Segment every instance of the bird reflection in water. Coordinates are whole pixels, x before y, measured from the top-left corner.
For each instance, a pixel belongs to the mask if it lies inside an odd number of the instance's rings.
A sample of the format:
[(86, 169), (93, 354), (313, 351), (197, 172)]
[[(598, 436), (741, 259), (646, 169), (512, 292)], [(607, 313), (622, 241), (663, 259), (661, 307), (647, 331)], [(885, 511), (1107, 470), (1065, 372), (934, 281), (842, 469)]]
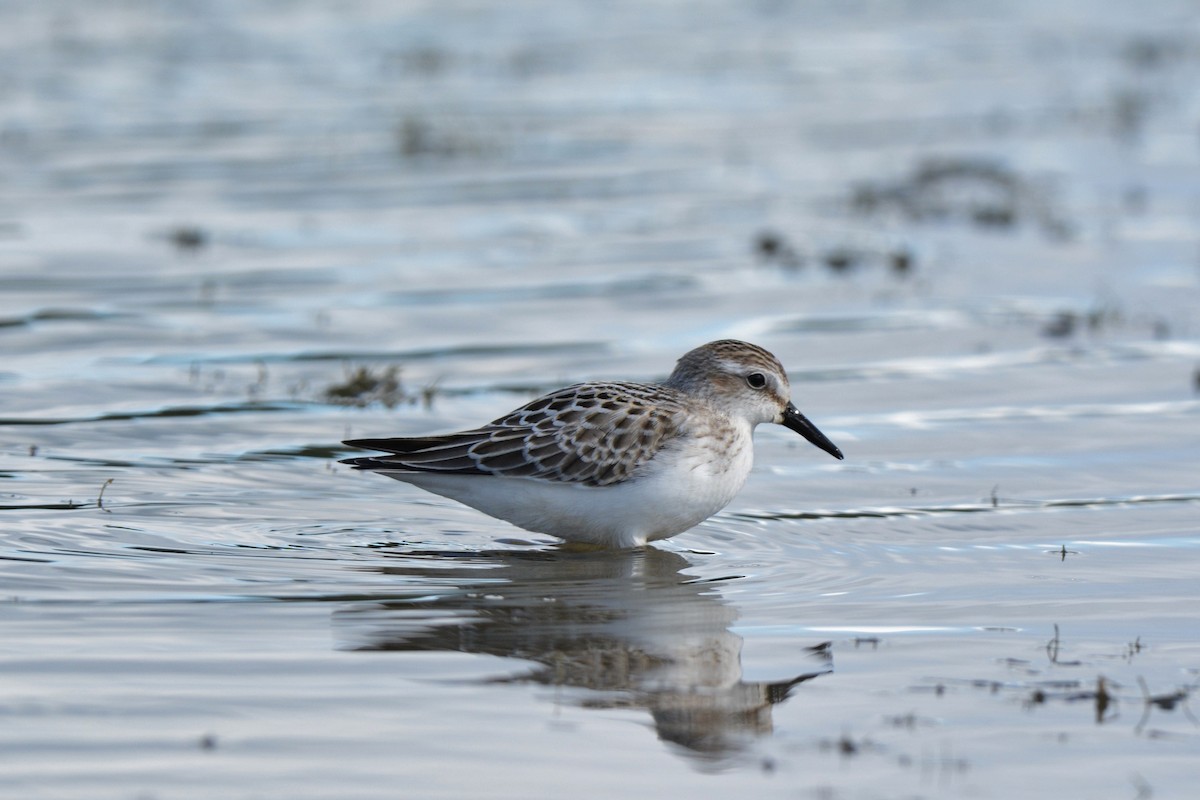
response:
[(558, 550), (463, 553), (395, 551), (396, 563), (377, 568), (383, 573), (416, 580), (424, 593), (412, 599), (363, 602), (342, 609), (335, 616), (350, 649), (369, 651), (455, 651), (523, 659), (539, 666), (494, 680), (501, 682), (527, 682), (582, 690), (576, 702), (587, 708), (645, 708), (651, 713), (658, 736), (706, 762), (720, 761), (743, 751), (751, 741), (772, 731), (772, 706), (785, 700), (796, 685), (832, 670), (827, 644), (800, 650), (816, 669), (774, 682), (744, 682), (740, 658), (742, 638), (729, 630), (738, 613), (717, 592), (719, 583), (682, 574), (690, 563), (678, 553), (648, 548), (638, 551), (580, 553)]

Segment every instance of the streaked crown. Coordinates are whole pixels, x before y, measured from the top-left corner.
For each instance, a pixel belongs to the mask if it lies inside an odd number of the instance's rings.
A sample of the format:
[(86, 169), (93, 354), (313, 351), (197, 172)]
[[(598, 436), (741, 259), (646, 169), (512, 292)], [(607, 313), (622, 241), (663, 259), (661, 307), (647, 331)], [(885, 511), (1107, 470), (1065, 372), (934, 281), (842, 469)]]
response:
[(777, 420), (790, 399), (790, 385), (784, 368), (772, 353), (754, 344), (736, 340), (718, 340), (695, 348), (682, 356), (665, 384), (733, 411), (755, 423)]

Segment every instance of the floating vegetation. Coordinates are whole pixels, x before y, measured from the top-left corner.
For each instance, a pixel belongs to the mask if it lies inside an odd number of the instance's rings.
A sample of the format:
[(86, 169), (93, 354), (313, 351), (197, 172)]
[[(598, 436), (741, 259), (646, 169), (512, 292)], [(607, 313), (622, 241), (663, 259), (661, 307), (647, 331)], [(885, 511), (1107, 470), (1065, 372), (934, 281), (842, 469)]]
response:
[(109, 478), (101, 485), (95, 503), (83, 501), (67, 500), (55, 502), (7, 503), (0, 504), (0, 510), (6, 511), (27, 510), (76, 510), (86, 508), (95, 507), (111, 514), (110, 509), (104, 507), (103, 499), (105, 490), (113, 483), (115, 479)]
[(1113, 708), (1118, 699), (1109, 689), (1111, 683), (1101, 674), (1097, 679), (1095, 689), (1084, 689), (1079, 681), (1047, 681), (1033, 689), (1022, 705), (1028, 709), (1047, 704), (1051, 699), (1060, 699), (1066, 702), (1093, 702), (1096, 724), (1102, 724), (1116, 718), (1116, 714)]
[(103, 498), (105, 490), (114, 482), (114, 478), (108, 478), (102, 485), (99, 491), (96, 503), (97, 507), (109, 513), (111, 513), (110, 509), (106, 509), (103, 504)]
[[(1121, 311), (1114, 306), (1101, 304), (1084, 311), (1078, 311), (1066, 309), (1056, 311), (1041, 325), (1040, 334), (1048, 338), (1070, 338), (1085, 327), (1090, 334), (1097, 334), (1120, 325), (1126, 321)], [(1156, 339), (1169, 338), (1169, 327), (1163, 320), (1154, 320), (1150, 325)]]
[(839, 273), (845, 272), (857, 264), (860, 256), (860, 252), (847, 248), (839, 247), (826, 252), (823, 257), (823, 262), (831, 271)]
[(1064, 239), (1071, 235), (1071, 228), (1051, 206), (1049, 189), (1045, 185), (1021, 177), (1013, 170), (997, 162), (980, 158), (925, 159), (915, 167), (911, 174), (898, 180), (861, 183), (852, 190), (850, 204), (853, 211), (863, 215), (896, 214), (911, 222), (963, 221), (978, 228), (997, 230), (1010, 229), (1024, 223), (1034, 224), (1051, 238)]
[(390, 408), (402, 402), (406, 397), (399, 378), (399, 367), (389, 366), (377, 372), (366, 366), (360, 366), (350, 372), (345, 381), (329, 386), (324, 393), (325, 400), (334, 404), (362, 407), (378, 402)]
[(419, 403), (426, 408), (431, 408), (437, 392), (436, 386), (430, 385), (416, 392), (407, 392), (400, 378), (401, 369), (393, 365), (377, 370), (364, 366), (359, 366), (348, 372), (344, 381), (330, 386), (323, 392), (324, 401), (337, 405), (364, 407), (378, 403), (390, 408), (402, 405), (414, 405)]
[(1041, 329), (1042, 335), (1051, 338), (1067, 338), (1073, 335), (1076, 329), (1078, 317), (1074, 312), (1066, 311), (1059, 311)]
[(1098, 676), (1097, 681), (1097, 687), (1093, 693), (1093, 697), (1095, 701), (1095, 716), (1097, 724), (1101, 724), (1106, 720), (1108, 711), (1115, 699), (1109, 692), (1104, 676)]
[(906, 248), (901, 247), (892, 251), (890, 255), (890, 266), (893, 273), (899, 276), (904, 276), (910, 273), (913, 267), (914, 257), (912, 253)]
[(1079, 666), (1083, 663), (1079, 661), (1060, 661), (1061, 640), (1059, 627), (1056, 622), (1054, 625), (1054, 636), (1046, 643), (1045, 648), (1048, 660), (1053, 664), (1067, 666)]
[(1187, 702), (1191, 690), (1196, 687), (1182, 688), (1165, 694), (1152, 695), (1145, 680), (1140, 675), (1137, 680), (1142, 691), (1144, 703), (1142, 715), (1134, 731), (1140, 734), (1154, 709), (1170, 712), (1180, 708), (1189, 721), (1195, 726), (1200, 727), (1200, 721), (1188, 707)]
[(197, 251), (209, 244), (209, 234), (201, 228), (193, 226), (180, 226), (171, 231), (168, 236), (169, 241), (180, 251), (189, 252)]
[(1060, 548), (1045, 551), (1045, 552), (1059, 556), (1061, 561), (1065, 561), (1068, 555), (1080, 555), (1079, 551), (1068, 549), (1064, 543)]
[(768, 229), (760, 232), (754, 239), (753, 251), (760, 262), (777, 266), (787, 271), (796, 271), (804, 267), (810, 259), (822, 265), (834, 274), (844, 274), (860, 267), (872, 264), (882, 264), (896, 276), (905, 277), (911, 273), (915, 265), (915, 256), (911, 249), (903, 245), (888, 246), (878, 245), (836, 244), (807, 253), (778, 232)]
[[(994, 695), (1017, 695), (1023, 708), (1028, 711), (1055, 703), (1089, 705), (1095, 725), (1111, 724), (1120, 718), (1119, 708), (1122, 703), (1136, 708), (1139, 700), (1143, 711), (1132, 732), (1141, 735), (1154, 712), (1179, 712), (1194, 727), (1200, 727), (1200, 721), (1188, 706), (1189, 697), (1200, 687), (1194, 683), (1180, 686), (1168, 692), (1152, 693), (1144, 678), (1137, 676), (1136, 681), (1140, 688), (1140, 697), (1128, 691), (1126, 685), (1098, 672), (1093, 680), (1074, 677), (1055, 676), (1030, 682), (979, 678), (939, 680), (927, 686), (918, 686), (913, 688), (932, 692), (936, 696), (943, 696), (948, 686), (963, 685), (984, 690)], [(1069, 670), (1091, 667), (1095, 659), (1065, 659), (1061, 658), (1063, 643), (1059, 627), (1056, 623), (1053, 636), (1045, 645), (1046, 658), (1051, 668)], [(1043, 674), (1043, 669), (1022, 658), (1007, 658), (1000, 661), (1007, 667), (1032, 676)], [(1128, 663), (1147, 648), (1140, 636), (1120, 649), (1119, 658)], [(1149, 731), (1147, 735), (1154, 738), (1184, 735), (1179, 732)], [(1115, 654), (1101, 656), (1106, 663), (1112, 663)]]
[(765, 263), (771, 263), (790, 270), (798, 269), (804, 266), (805, 259), (782, 235), (770, 230), (764, 230), (757, 235), (754, 244), (754, 249), (759, 260)]
[(437, 126), (422, 118), (407, 115), (398, 126), (396, 134), (397, 151), (405, 158), (451, 158), (483, 155), (491, 149), (482, 139), (462, 133), (460, 126)]

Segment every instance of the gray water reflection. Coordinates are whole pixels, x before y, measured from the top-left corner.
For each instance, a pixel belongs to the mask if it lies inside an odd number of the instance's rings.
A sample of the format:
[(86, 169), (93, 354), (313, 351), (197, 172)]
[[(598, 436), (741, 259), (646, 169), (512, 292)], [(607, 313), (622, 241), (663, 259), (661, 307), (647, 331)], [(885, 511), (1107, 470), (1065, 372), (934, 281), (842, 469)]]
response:
[(555, 699), (590, 708), (641, 708), (649, 712), (660, 740), (683, 746), (682, 752), (706, 763), (721, 761), (742, 752), (757, 738), (772, 732), (772, 707), (788, 698), (795, 686), (833, 670), (827, 644), (797, 649), (797, 674), (774, 681), (744, 681), (741, 660), (742, 638), (730, 630), (738, 612), (719, 595), (712, 580), (698, 580), (684, 573), (690, 563), (679, 554), (649, 548), (642, 552), (574, 553), (564, 551), (406, 554), (402, 564), (379, 567), (381, 573), (430, 584), (430, 593), (414, 600), (361, 603), (338, 612), (334, 618), (351, 649), (363, 651), (454, 651), (534, 661), (534, 668), (491, 680), (496, 683), (526, 682), (582, 691), (576, 695), (556, 692)]

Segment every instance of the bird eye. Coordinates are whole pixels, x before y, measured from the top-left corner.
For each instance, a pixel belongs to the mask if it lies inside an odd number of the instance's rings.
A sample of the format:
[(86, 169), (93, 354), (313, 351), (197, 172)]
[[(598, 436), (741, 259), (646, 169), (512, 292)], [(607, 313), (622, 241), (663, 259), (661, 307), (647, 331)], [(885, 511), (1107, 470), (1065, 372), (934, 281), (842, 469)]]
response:
[(766, 376), (762, 373), (756, 372), (748, 375), (746, 379), (749, 386), (754, 389), (761, 389), (765, 387), (767, 382)]

